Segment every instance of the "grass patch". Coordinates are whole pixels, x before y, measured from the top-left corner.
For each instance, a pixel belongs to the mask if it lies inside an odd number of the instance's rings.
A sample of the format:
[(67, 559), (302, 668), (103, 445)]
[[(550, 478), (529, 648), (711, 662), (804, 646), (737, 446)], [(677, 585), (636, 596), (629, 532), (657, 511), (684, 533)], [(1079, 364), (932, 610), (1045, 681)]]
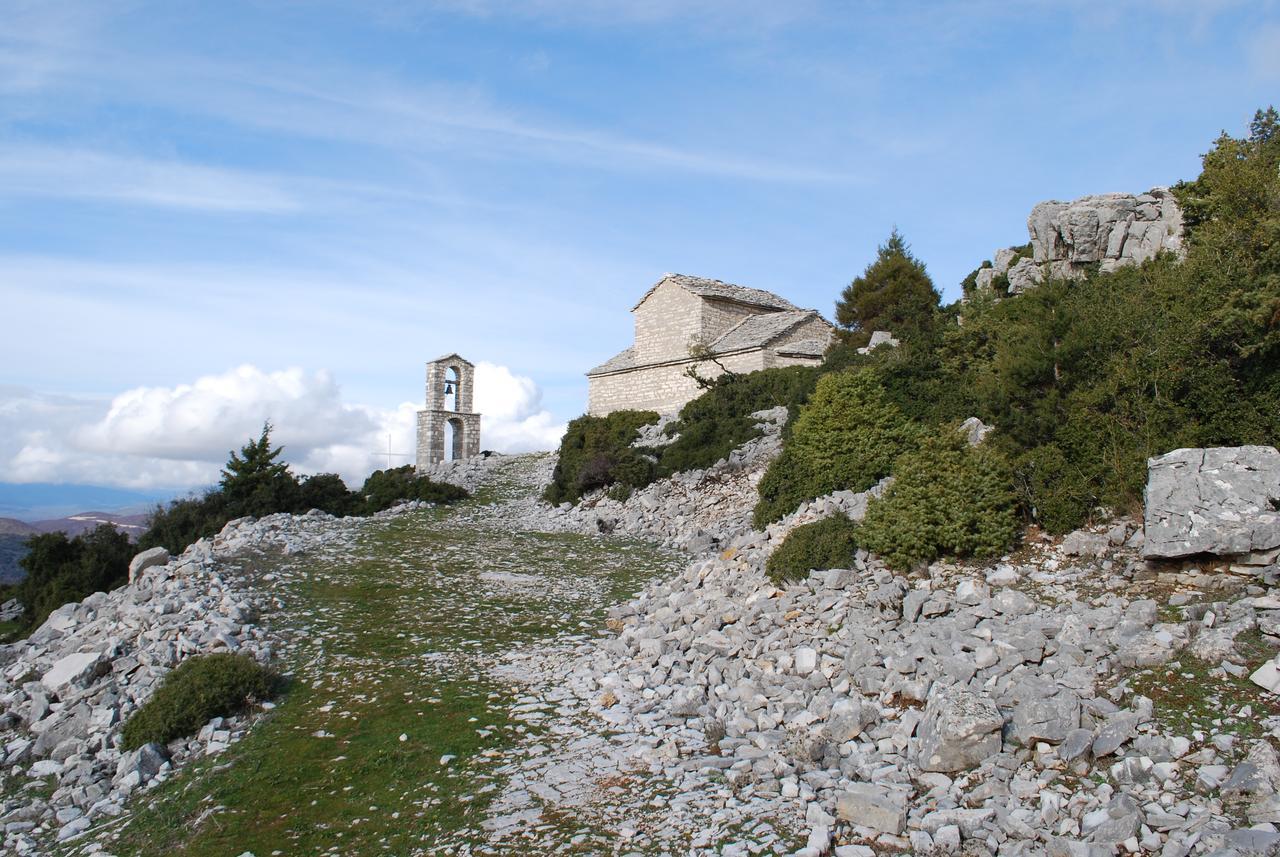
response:
[[(509, 750), (540, 727), (511, 717), (520, 687), (494, 680), (487, 669), (507, 651), (566, 633), (582, 633), (602, 626), (605, 606), (624, 598), (681, 561), (672, 554), (624, 539), (510, 531), (487, 503), (522, 492), (522, 480), (501, 470), (490, 489), (459, 505), (366, 523), (354, 545), (340, 543), (299, 556), (245, 556), (241, 571), (284, 601), (283, 608), (265, 619), (289, 634), (281, 657), (290, 674), (291, 689), (278, 708), (228, 751), (188, 768), (137, 803), (106, 846), (113, 854), (222, 857), (228, 854), (341, 854), (489, 853), (480, 823), (502, 780), (496, 769)], [(582, 819), (563, 819), (565, 843), (578, 831), (604, 836)], [(275, 587), (259, 579), (269, 571), (281, 576)]]
[[(1153, 699), (1155, 716), (1162, 725), (1179, 735), (1188, 736), (1198, 730), (1210, 735), (1221, 732), (1236, 734), (1243, 740), (1262, 737), (1261, 720), (1269, 715), (1280, 714), (1280, 701), (1249, 681), (1248, 676), (1276, 653), (1256, 630), (1243, 633), (1236, 637), (1235, 646), (1241, 657), (1230, 659), (1246, 668), (1244, 675), (1237, 677), (1214, 670), (1220, 665), (1204, 662), (1184, 652), (1174, 663), (1131, 674), (1128, 684), (1130, 690)], [(1252, 717), (1240, 717), (1237, 713), (1245, 704), (1253, 708)]]

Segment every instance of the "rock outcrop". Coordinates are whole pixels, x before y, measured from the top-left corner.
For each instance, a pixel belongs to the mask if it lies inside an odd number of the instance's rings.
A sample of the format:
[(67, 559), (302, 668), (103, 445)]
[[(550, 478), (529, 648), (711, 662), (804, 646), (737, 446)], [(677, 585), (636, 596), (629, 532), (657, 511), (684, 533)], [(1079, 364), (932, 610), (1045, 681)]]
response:
[(1180, 255), (1184, 252), (1182, 210), (1169, 188), (1158, 187), (1141, 194), (1111, 193), (1087, 196), (1068, 202), (1053, 200), (1037, 203), (1028, 219), (1030, 256), (1023, 248), (1008, 248), (996, 251), (993, 266), (978, 270), (976, 282), (977, 290), (989, 289), (997, 277), (1007, 275), (1009, 294), (1019, 294), (1033, 288), (1049, 277), (1080, 278), (1090, 266), (1097, 264), (1102, 271), (1111, 271), (1123, 266), (1139, 264), (1165, 251)]
[(1280, 553), (1280, 452), (1269, 446), (1245, 446), (1176, 450), (1149, 460), (1145, 507), (1145, 545), (1142, 553), (1148, 558), (1172, 558), (1204, 553), (1227, 556), (1240, 556), (1254, 564), (1267, 565)]

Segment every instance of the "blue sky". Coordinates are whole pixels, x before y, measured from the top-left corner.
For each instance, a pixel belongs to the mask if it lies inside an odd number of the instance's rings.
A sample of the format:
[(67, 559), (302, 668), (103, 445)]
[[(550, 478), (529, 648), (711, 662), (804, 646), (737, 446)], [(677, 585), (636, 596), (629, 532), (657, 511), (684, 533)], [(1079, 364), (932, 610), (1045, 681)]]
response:
[(1241, 134), (1255, 108), (1279, 100), (1280, 15), (1274, 2), (821, 3), (567, 0), (415, 2), (0, 2), (0, 481), (84, 481), (135, 486), (200, 484), (263, 417), (275, 419), (301, 466), (358, 474), (379, 436), (405, 447), (426, 360), (452, 350), (486, 363), (494, 447), (544, 447), (585, 404), (585, 371), (629, 343), (632, 302), (666, 270), (703, 275), (770, 290), (825, 312), (896, 224), (950, 301), (962, 277), (997, 248), (1025, 241), (1025, 217), (1036, 201), (1118, 190), (1136, 192), (1191, 176), (1219, 129)]

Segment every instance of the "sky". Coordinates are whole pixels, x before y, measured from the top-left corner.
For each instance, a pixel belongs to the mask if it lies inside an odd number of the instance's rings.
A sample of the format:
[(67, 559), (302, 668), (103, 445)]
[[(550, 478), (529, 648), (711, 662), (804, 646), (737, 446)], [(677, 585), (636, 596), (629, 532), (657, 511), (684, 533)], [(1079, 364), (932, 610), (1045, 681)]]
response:
[(949, 302), (963, 277), (998, 248), (1026, 241), (1026, 216), (1037, 201), (1111, 191), (1137, 192), (1192, 176), (1218, 132), (1243, 133), (1254, 110), (1280, 99), (1280, 8), (1267, 0), (1062, 0), (1058, 2), (820, 2), (816, 0), (353, 0), (188, 2), (184, 0), (0, 0), (0, 483), (75, 483), (184, 491), (216, 480), (220, 463), (269, 419), (300, 472), (336, 471), (352, 481), (410, 451), (427, 361), (454, 351), (478, 363), (476, 407), (485, 414), (482, 446), (503, 451), (550, 448), (587, 399), (584, 372), (631, 343), (630, 306), (665, 272), (688, 273), (770, 290), (825, 313), (896, 226)]

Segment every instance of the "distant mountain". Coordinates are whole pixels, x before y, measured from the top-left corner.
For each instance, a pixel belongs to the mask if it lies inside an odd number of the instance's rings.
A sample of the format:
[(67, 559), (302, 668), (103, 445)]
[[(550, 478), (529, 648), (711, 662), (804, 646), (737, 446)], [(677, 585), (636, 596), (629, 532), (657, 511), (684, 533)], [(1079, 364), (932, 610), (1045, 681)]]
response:
[(95, 512), (84, 512), (60, 518), (33, 522), (29, 525), (38, 532), (46, 532), (63, 531), (69, 536), (74, 536), (105, 523), (113, 525), (135, 539), (145, 531), (150, 512), (130, 514)]
[(66, 518), (83, 514), (103, 514), (80, 512), (86, 509), (103, 509), (114, 515), (144, 513), (158, 503), (165, 502), (185, 492), (174, 490), (153, 490), (147, 491), (88, 485), (40, 483), (0, 483), (0, 517), (17, 519), (27, 522)]
[(11, 518), (0, 518), (0, 536), (18, 536), (25, 537), (42, 531), (37, 527), (29, 523), (19, 520)]

